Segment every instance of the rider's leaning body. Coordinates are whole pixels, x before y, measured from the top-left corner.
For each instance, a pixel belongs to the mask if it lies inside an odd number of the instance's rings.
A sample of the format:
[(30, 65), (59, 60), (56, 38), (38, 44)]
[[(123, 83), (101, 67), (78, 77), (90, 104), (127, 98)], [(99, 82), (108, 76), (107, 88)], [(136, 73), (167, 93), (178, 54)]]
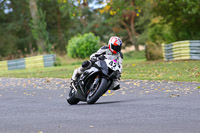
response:
[(119, 64), (120, 67), (119, 72), (117, 76), (119, 78), (113, 79), (113, 82), (110, 88), (110, 89), (115, 90), (120, 89), (119, 79), (120, 79), (122, 71), (123, 54), (121, 52), (122, 41), (121, 40), (119, 37), (114, 36), (112, 37), (111, 37), (108, 43), (108, 46), (104, 46), (100, 48), (97, 52), (93, 53), (90, 57), (90, 60), (88, 61), (84, 61), (82, 64), (82, 66), (75, 70), (72, 77), (72, 81), (75, 81), (77, 77), (92, 66), (92, 62), (98, 59), (98, 55), (102, 55), (103, 54), (108, 60), (108, 58), (113, 59), (115, 60), (117, 64)]

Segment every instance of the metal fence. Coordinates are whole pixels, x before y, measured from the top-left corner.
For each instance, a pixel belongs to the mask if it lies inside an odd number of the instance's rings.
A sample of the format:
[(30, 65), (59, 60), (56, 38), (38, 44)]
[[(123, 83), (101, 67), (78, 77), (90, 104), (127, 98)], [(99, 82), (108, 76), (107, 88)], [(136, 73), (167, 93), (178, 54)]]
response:
[(48, 54), (50, 55), (45, 55), (29, 57), (21, 59), (12, 60), (4, 61), (0, 61), (0, 71), (5, 70), (9, 70), (26, 69), (37, 68), (50, 67), (54, 66), (54, 64), (56, 60), (56, 55), (52, 54)]
[(169, 44), (164, 44), (162, 45), (163, 53), (164, 60), (168, 61), (173, 60), (191, 59), (194, 60), (200, 60), (200, 40), (194, 40), (190, 41), (182, 41), (176, 42)]

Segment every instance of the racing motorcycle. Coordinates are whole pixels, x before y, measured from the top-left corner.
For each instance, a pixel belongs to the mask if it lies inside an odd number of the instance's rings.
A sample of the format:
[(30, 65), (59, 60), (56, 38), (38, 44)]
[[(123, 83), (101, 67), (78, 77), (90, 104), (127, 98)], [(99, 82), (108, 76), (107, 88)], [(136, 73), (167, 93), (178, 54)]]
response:
[(94, 104), (108, 89), (112, 89), (111, 86), (113, 79), (119, 78), (118, 76), (117, 78), (120, 69), (120, 65), (117, 61), (117, 59), (115, 59), (111, 56), (113, 55), (102, 55), (104, 54), (100, 55), (99, 56), (89, 69), (85, 70), (80, 76), (78, 76), (75, 82), (71, 82), (69, 94), (67, 100), (68, 103), (72, 105), (76, 104), (80, 101), (84, 101), (88, 103), (89, 104)]

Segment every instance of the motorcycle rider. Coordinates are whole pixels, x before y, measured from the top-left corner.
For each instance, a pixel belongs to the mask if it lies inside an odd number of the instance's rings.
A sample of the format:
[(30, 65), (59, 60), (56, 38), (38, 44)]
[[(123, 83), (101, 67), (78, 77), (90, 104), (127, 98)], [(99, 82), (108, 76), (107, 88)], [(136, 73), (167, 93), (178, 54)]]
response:
[(116, 60), (120, 67), (120, 69), (116, 77), (118, 78), (114, 79), (113, 78), (113, 82), (111, 86), (109, 87), (113, 90), (117, 90), (120, 89), (119, 78), (120, 80), (122, 70), (123, 54), (121, 53), (122, 41), (119, 37), (115, 36), (113, 36), (109, 39), (108, 46), (104, 46), (99, 49), (96, 53), (94, 53), (90, 56), (90, 60), (86, 61), (83, 62), (81, 67), (75, 69), (72, 77), (72, 82), (76, 81), (77, 77), (83, 73), (84, 71), (88, 69), (92, 66), (93, 62), (97, 61), (97, 59), (102, 58), (97, 56), (104, 54), (105, 55), (112, 55)]

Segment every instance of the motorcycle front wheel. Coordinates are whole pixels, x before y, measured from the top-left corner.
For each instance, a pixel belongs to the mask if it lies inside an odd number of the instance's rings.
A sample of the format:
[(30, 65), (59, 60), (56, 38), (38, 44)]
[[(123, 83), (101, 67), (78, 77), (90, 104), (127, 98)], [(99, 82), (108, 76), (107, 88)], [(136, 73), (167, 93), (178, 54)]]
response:
[(100, 78), (102, 79), (98, 80), (98, 84), (97, 82), (95, 86), (92, 87), (94, 88), (90, 88), (90, 91), (87, 96), (87, 103), (90, 104), (94, 104), (103, 94), (103, 93), (107, 91), (107, 87), (108, 81), (104, 78)]
[(67, 100), (67, 101), (70, 105), (74, 105), (77, 104), (80, 100), (76, 98), (75, 97), (75, 92), (76, 92), (74, 88), (71, 87), (69, 93)]

